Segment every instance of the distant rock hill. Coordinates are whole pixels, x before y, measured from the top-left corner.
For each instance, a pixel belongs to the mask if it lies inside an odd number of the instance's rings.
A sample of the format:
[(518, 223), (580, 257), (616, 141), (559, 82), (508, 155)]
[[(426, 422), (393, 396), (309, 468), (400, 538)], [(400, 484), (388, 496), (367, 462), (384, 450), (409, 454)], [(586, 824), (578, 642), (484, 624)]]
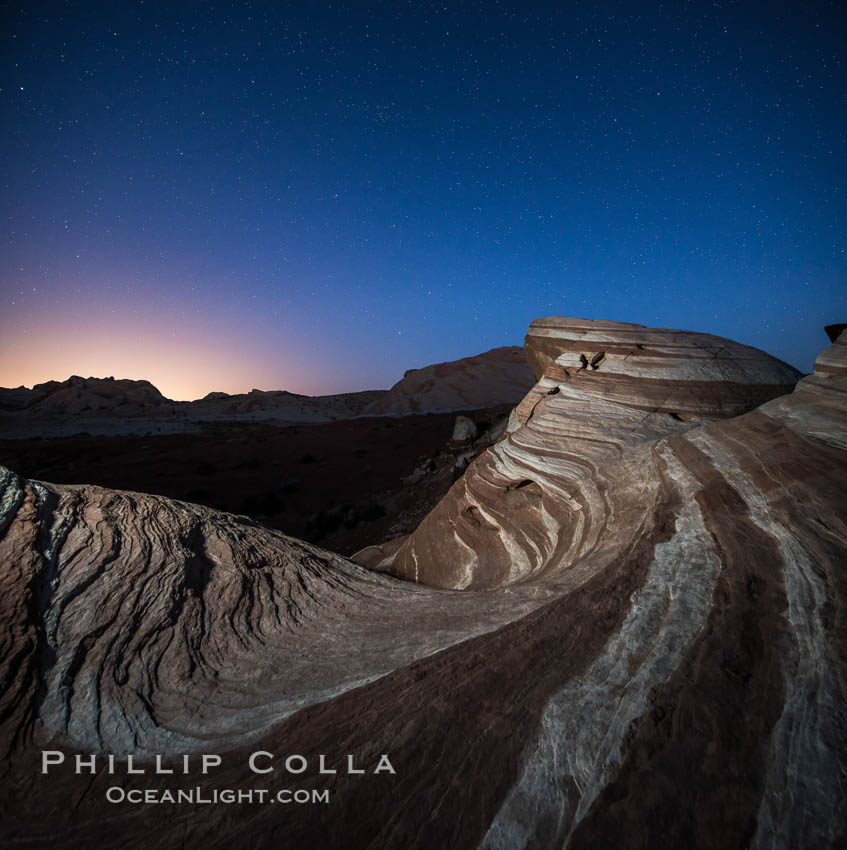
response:
[(365, 391), (312, 397), (284, 391), (264, 391), (253, 388), (249, 393), (228, 395), (220, 392), (209, 393), (202, 399), (191, 402), (176, 403), (179, 410), (185, 410), (189, 416), (215, 420), (257, 414), (262, 418), (272, 418), (291, 421), (318, 422), (349, 418), (360, 414), (371, 404), (385, 394), (384, 390)]
[(301, 395), (282, 390), (270, 391), (255, 389), (242, 394), (211, 392), (202, 398), (191, 402), (168, 400), (150, 381), (73, 376), (65, 381), (51, 381), (29, 388), (0, 389), (0, 437), (64, 436), (82, 432), (101, 435), (188, 432), (214, 422), (320, 423), (366, 415), (391, 415), (482, 408), (518, 403), (535, 381), (521, 347), (496, 348), (479, 355), (409, 371), (390, 391), (378, 390), (318, 396)]
[(205, 423), (219, 422), (262, 421), (293, 423), (317, 423), (349, 418), (361, 414), (364, 409), (386, 393), (380, 390), (311, 397), (283, 391), (265, 391), (254, 389), (245, 394), (208, 393), (203, 399), (187, 402), (168, 399), (149, 381), (71, 376), (67, 381), (49, 381), (29, 388), (0, 389), (0, 437), (63, 436), (82, 432), (103, 435), (181, 432), (196, 430)]
[(495, 348), (478, 355), (407, 371), (402, 379), (385, 394), (366, 409), (365, 414), (400, 414), (484, 408), (506, 403), (517, 404), (534, 384), (535, 378), (521, 346)]
[(147, 407), (165, 404), (169, 401), (149, 381), (122, 379), (72, 376), (65, 381), (50, 381), (36, 385), (31, 389), (22, 386), (14, 389), (0, 388), (0, 410), (21, 410), (26, 409), (55, 414), (75, 414), (87, 411), (105, 411), (124, 406)]

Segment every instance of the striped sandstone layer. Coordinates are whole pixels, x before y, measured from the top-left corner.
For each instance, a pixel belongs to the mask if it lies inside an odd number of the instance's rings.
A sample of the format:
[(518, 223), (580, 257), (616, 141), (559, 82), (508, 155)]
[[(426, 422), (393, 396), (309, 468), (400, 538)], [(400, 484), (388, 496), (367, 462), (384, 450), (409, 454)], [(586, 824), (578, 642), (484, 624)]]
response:
[[(471, 465), (473, 504), (459, 486), (446, 499), (479, 511), (470, 538), (479, 558), (465, 592), (398, 581), (227, 514), (151, 496), (35, 483), (5, 472), (0, 497), (0, 608), (5, 628), (0, 645), (0, 747), (5, 753), (0, 838), (9, 847), (145, 847), (502, 848), (837, 848), (847, 836), (847, 693), (847, 574), (847, 380), (844, 333), (793, 391), (740, 416), (702, 424), (617, 403), (578, 387), (580, 374), (560, 382), (512, 432)], [(222, 753), (223, 765), (209, 775), (140, 776), (74, 775), (71, 769), (39, 774), (41, 748), (74, 752)], [(141, 789), (293, 787), (331, 791), (329, 805), (135, 806), (106, 803), (107, 788)], [(381, 752), (389, 754), (396, 774), (285, 775), (280, 765), (291, 752), (338, 767), (348, 753), (371, 770)], [(275, 754), (278, 772), (267, 779), (248, 772), (247, 755), (260, 749)], [(576, 412), (565, 417), (553, 404), (562, 396)]]
[(688, 332), (650, 329), (637, 325), (556, 317), (533, 321), (526, 339), (527, 356), (539, 380), (513, 412), (510, 435), (478, 459), (393, 556), (378, 566), (408, 580), (445, 587), (478, 589), (537, 578), (587, 557), (606, 559), (624, 541), (639, 535), (661, 490), (659, 443), (707, 421), (734, 416), (791, 390), (801, 374), (788, 365), (756, 349), (713, 336)]
[[(556, 317), (533, 320), (525, 340), (526, 353), (540, 386), (535, 389), (540, 392), (577, 377), (579, 388), (592, 396), (645, 411), (673, 414), (685, 419), (709, 420), (738, 415), (776, 396), (790, 392), (801, 375), (794, 368), (758, 349), (713, 335), (676, 330), (648, 328), (637, 324)], [(537, 393), (524, 401), (524, 408), (538, 398)]]

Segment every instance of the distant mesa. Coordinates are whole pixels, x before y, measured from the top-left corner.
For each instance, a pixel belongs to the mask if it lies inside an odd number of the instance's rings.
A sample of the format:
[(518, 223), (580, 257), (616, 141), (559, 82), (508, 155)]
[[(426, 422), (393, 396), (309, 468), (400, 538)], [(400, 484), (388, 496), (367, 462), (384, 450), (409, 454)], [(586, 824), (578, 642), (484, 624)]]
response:
[(473, 409), (491, 407), (501, 404), (516, 404), (534, 383), (532, 371), (527, 363), (523, 348), (516, 346), (495, 348), (478, 355), (406, 371), (403, 378), (384, 395), (365, 410), (365, 414), (402, 414)]
[(16, 388), (0, 388), (0, 412), (5, 411), (17, 411), (22, 410), (29, 406), (33, 398), (33, 390), (22, 385)]
[(385, 391), (369, 391), (319, 396), (300, 395), (283, 390), (262, 390), (254, 388), (247, 393), (238, 394), (210, 393), (202, 399), (192, 402), (176, 403), (178, 410), (184, 412), (186, 416), (203, 421), (237, 421), (246, 417), (257, 420), (301, 422), (323, 422), (356, 416), (369, 404), (383, 395)]
[(253, 389), (248, 393), (231, 395), (223, 392), (211, 392), (201, 399), (189, 402), (175, 401), (165, 397), (149, 381), (107, 378), (84, 378), (73, 376), (64, 382), (51, 381), (28, 388), (0, 389), (0, 437), (61, 436), (82, 432), (99, 435), (181, 432), (195, 430), (210, 422), (268, 421), (278, 423), (309, 423), (326, 422), (360, 415), (365, 408), (383, 395), (385, 390), (345, 393), (314, 397), (294, 394), (284, 390), (268, 391)]

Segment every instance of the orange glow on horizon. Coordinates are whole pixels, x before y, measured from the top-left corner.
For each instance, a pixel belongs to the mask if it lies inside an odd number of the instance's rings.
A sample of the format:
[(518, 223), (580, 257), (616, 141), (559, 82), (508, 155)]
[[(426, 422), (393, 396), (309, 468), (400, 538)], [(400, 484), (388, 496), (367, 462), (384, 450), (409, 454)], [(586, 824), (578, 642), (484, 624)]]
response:
[(51, 380), (62, 381), (71, 376), (125, 378), (150, 381), (164, 396), (174, 400), (195, 400), (214, 390), (232, 394), (248, 392), (253, 388), (283, 390), (312, 395), (321, 394), (326, 377), (302, 362), (302, 355), (291, 358), (264, 351), (256, 344), (246, 346), (233, 335), (219, 334), (213, 338), (195, 331), (176, 333), (156, 329), (73, 326), (69, 329), (58, 321), (40, 323), (36, 332), (19, 326), (5, 330), (0, 341), (0, 386), (11, 387), (23, 385), (28, 387)]

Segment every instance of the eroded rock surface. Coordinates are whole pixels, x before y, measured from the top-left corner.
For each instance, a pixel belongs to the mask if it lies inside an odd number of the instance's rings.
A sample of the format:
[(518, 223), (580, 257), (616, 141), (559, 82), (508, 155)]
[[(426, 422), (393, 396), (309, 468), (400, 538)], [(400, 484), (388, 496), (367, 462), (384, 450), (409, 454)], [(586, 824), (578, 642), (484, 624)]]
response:
[(709, 420), (739, 415), (774, 397), (791, 391), (801, 374), (792, 367), (760, 350), (714, 335), (666, 329), (655, 329), (633, 324), (549, 316), (532, 322), (525, 340), (526, 354), (539, 382), (536, 394), (523, 402), (526, 414), (545, 391), (575, 379), (580, 389), (593, 396), (632, 408), (675, 415), (684, 419)]
[[(370, 572), (343, 559), (227, 514), (140, 494), (30, 482), (4, 471), (0, 496), (0, 617), (0, 748), (5, 752), (0, 837), (4, 846), (99, 847), (158, 847), (597, 848), (837, 848), (847, 835), (847, 718), (845, 714), (847, 564), (847, 336), (843, 333), (793, 391), (729, 419), (690, 403), (691, 421), (643, 401), (654, 389), (601, 388), (605, 358), (590, 366), (599, 351), (579, 350), (587, 363), (566, 378), (551, 370), (570, 369), (571, 350), (549, 359), (533, 404), (525, 401), (510, 434), (479, 457), (429, 519), (441, 517), (441, 544), (428, 521), (392, 555), (417, 584)], [(139, 754), (222, 753), (223, 765), (209, 776), (75, 776), (70, 770), (40, 776), (40, 749)], [(105, 790), (114, 785), (147, 789), (289, 787), (328, 789), (327, 806), (131, 806), (106, 803)], [(395, 774), (276, 775), (262, 782), (247, 770), (247, 755), (256, 750), (341, 760), (350, 752), (363, 764), (389, 753)], [(780, 386), (785, 367), (777, 362), (772, 376), (758, 364), (745, 386)], [(722, 413), (741, 402), (736, 388), (714, 388)]]
[(713, 336), (687, 332), (649, 329), (636, 325), (555, 317), (533, 321), (527, 336), (527, 355), (540, 379), (512, 413), (511, 435), (479, 458), (393, 558), (389, 568), (397, 575), (417, 582), (455, 588), (482, 588), (535, 578), (639, 533), (653, 502), (662, 495), (656, 445), (707, 421), (734, 416), (791, 390), (801, 374), (788, 365), (756, 349)]

